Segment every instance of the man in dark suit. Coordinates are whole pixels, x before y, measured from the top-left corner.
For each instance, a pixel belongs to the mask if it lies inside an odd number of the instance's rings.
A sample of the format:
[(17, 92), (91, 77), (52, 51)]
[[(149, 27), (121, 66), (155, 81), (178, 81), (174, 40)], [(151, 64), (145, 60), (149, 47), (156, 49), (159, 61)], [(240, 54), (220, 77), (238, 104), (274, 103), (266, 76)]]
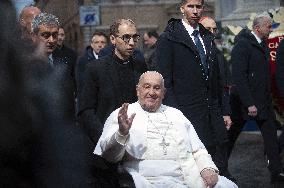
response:
[[(54, 57), (61, 59), (64, 61), (69, 62), (73, 65), (73, 69), (74, 69), (76, 64), (77, 58), (77, 53), (72, 49), (64, 44), (65, 36), (65, 32), (63, 27), (61, 26), (60, 25), (58, 32), (58, 38), (57, 45), (56, 49), (52, 53)], [(72, 70), (72, 71), (74, 75), (74, 70)]]
[(137, 33), (136, 27), (133, 21), (129, 19), (119, 19), (111, 27), (111, 41), (115, 46), (114, 53), (107, 56), (92, 63), (87, 64), (85, 75), (84, 83), (78, 99), (78, 117), (81, 124), (86, 130), (95, 144), (96, 144), (98, 139), (101, 134), (104, 122), (110, 113), (125, 102), (129, 102), (136, 101), (135, 88), (140, 74), (146, 71), (146, 66), (145, 62), (134, 62), (132, 56), (135, 47), (139, 39), (139, 35)]
[(76, 68), (76, 76), (77, 90), (78, 92), (81, 90), (84, 78), (84, 74), (86, 65), (90, 62), (93, 62), (94, 60), (99, 58), (99, 52), (106, 46), (108, 42), (107, 37), (104, 32), (94, 32), (91, 39), (90, 44), (88, 47), (87, 45), (84, 55), (79, 58), (78, 61)]
[[(73, 71), (74, 66), (73, 66), (72, 62), (67, 59), (62, 58), (54, 55), (53, 53), (57, 46), (58, 35), (59, 29), (59, 22), (57, 17), (51, 14), (45, 13), (41, 13), (36, 16), (32, 22), (32, 41), (36, 44), (37, 48), (36, 52), (37, 56), (42, 58), (43, 60), (48, 62), (51, 80), (51, 82), (60, 83), (57, 88), (65, 92), (62, 100), (58, 101), (58, 105), (63, 105), (66, 109), (62, 116), (67, 118), (71, 118), (75, 120), (75, 81)], [(57, 92), (56, 90), (53, 92)]]
[[(95, 146), (102, 132), (104, 123), (106, 119), (112, 111), (119, 107), (126, 102), (131, 103), (137, 101), (135, 90), (140, 75), (147, 70), (145, 62), (134, 61), (132, 57), (134, 49), (139, 39), (139, 36), (134, 22), (129, 19), (119, 19), (113, 23), (110, 28), (111, 41), (115, 48), (113, 53), (86, 65), (85, 73), (84, 77), (82, 90), (79, 91), (78, 96), (78, 112), (77, 116), (80, 125), (89, 136)], [(101, 159), (96, 156), (96, 167), (98, 170), (98, 174), (105, 174), (101, 177), (106, 179), (110, 182), (115, 182), (115, 177), (114, 170), (108, 169)]]
[(71, 119), (65, 119), (59, 111), (64, 111), (65, 107), (57, 103), (62, 100), (66, 91), (57, 87), (62, 83), (50, 81), (49, 68), (46, 58), (35, 55), (34, 50), (26, 47), (27, 42), (20, 39), (19, 29), (16, 24), (16, 13), (12, 1), (8, 0), (0, 0), (0, 37), (1, 41), (0, 46), (0, 67), (1, 71), (0, 80), (1, 85), (0, 98), (0, 181), (0, 187), (16, 187), (20, 188), (45, 187), (98, 187), (91, 174), (89, 163), (91, 161), (89, 153), (86, 151), (90, 142), (86, 138), (81, 130), (75, 124)]
[(167, 27), (158, 40), (156, 53), (158, 70), (165, 78), (165, 84), (167, 91), (165, 100), (165, 104), (175, 107), (181, 110), (187, 118), (191, 121), (195, 128), (198, 135), (211, 155), (219, 170), (221, 175), (233, 179), (227, 169), (227, 142), (228, 140), (225, 126), (221, 112), (220, 93), (223, 89), (219, 75), (219, 71), (216, 54), (216, 49), (214, 43), (214, 36), (200, 24), (198, 23), (202, 13), (204, 4), (204, 0), (182, 0), (180, 7), (183, 19), (170, 19)]
[(269, 162), (269, 169), (271, 173), (271, 182), (284, 181), (284, 175), (279, 155), (279, 152), (275, 122), (275, 116), (272, 105), (270, 86), (269, 50), (265, 41), (269, 36), (272, 31), (272, 20), (269, 15), (263, 13), (255, 17), (253, 21), (252, 30), (244, 29), (235, 37), (235, 45), (231, 53), (232, 69), (232, 75), (233, 85), (231, 95), (232, 119), (234, 124), (229, 131), (230, 146), (229, 151), (230, 153), (234, 144), (244, 125), (247, 120), (255, 120), (261, 132), (263, 139), (265, 148)]
[[(231, 75), (228, 63), (225, 58), (222, 52), (218, 49), (216, 49), (217, 51), (216, 56), (217, 54), (217, 60), (219, 67), (220, 72), (219, 76), (221, 79), (223, 83), (224, 87), (224, 91), (222, 96), (220, 96), (222, 105), (222, 113), (224, 121), (225, 125), (226, 123), (226, 128), (229, 129), (231, 127), (232, 123), (230, 116), (230, 112), (231, 112), (230, 108), (229, 99), (229, 95), (230, 81)], [(215, 45), (218, 32), (217, 25), (214, 19), (213, 19), (209, 17), (202, 17), (199, 22), (200, 23), (215, 36)], [(225, 109), (228, 108), (229, 106), (229, 109)]]
[(159, 37), (159, 35), (155, 30), (145, 31), (143, 38), (144, 42), (144, 56), (146, 64), (149, 70), (154, 70), (156, 68), (156, 64), (155, 60), (156, 60), (155, 54), (156, 48), (156, 43)]

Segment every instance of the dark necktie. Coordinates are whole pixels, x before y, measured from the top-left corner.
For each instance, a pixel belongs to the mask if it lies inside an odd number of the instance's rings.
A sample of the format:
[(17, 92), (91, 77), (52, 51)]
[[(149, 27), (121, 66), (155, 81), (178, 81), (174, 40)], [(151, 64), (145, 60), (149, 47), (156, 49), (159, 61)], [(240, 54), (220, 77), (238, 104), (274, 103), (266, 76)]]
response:
[(208, 74), (208, 69), (206, 61), (206, 57), (205, 52), (203, 48), (202, 44), (198, 36), (199, 32), (198, 30), (194, 30), (192, 34), (194, 37), (194, 41), (197, 49), (199, 53), (200, 57), (205, 73)]
[(263, 42), (262, 40), (260, 44), (263, 49), (266, 49), (266, 43), (263, 39)]
[(269, 59), (270, 54), (269, 56), (269, 50), (267, 46), (266, 41), (263, 40), (260, 44), (260, 45), (264, 51), (267, 59)]
[(50, 64), (53, 68), (54, 62), (53, 64), (53, 60), (51, 56), (48, 56), (48, 60), (49, 66)]

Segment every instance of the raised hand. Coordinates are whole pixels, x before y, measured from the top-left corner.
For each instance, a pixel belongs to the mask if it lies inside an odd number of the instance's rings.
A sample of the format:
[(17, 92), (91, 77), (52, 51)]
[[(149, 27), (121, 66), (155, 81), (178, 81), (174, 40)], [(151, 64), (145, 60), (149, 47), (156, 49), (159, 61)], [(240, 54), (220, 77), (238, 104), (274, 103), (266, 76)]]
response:
[(132, 125), (133, 120), (136, 114), (134, 112), (129, 118), (127, 114), (128, 106), (129, 104), (128, 103), (124, 103), (120, 109), (118, 113), (118, 119), (119, 129), (119, 133), (123, 135), (127, 135), (128, 134), (130, 129)]

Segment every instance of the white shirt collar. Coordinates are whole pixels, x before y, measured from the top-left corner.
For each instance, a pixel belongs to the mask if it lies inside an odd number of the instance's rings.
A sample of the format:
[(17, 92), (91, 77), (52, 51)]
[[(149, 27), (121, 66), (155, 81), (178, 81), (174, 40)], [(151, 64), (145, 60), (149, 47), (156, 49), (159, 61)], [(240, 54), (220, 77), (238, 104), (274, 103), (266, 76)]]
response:
[(98, 59), (98, 56), (95, 52), (94, 50), (93, 53), (96, 59)]
[(53, 58), (52, 53), (48, 56), (48, 63), (52, 66), (54, 66)]
[(254, 32), (255, 31), (251, 31), (251, 32), (255, 37), (258, 43), (260, 44), (262, 41)]
[(188, 32), (191, 37), (194, 30), (198, 30), (199, 32), (199, 28), (198, 24), (197, 27), (195, 29), (190, 25), (187, 23), (182, 19), (182, 23), (187, 31), (188, 31)]
[(49, 59), (53, 61), (53, 58), (52, 53), (48, 56), (48, 60)]
[[(195, 29), (190, 25), (187, 23), (182, 19), (182, 23), (183, 25), (187, 31), (190, 37), (194, 43), (195, 45), (194, 36), (192, 35), (194, 30), (198, 30), (199, 32), (199, 27), (197, 24), (197, 27)], [(202, 44), (205, 54), (207, 53), (206, 50), (203, 40), (200, 35), (200, 32), (198, 35), (198, 36)]]

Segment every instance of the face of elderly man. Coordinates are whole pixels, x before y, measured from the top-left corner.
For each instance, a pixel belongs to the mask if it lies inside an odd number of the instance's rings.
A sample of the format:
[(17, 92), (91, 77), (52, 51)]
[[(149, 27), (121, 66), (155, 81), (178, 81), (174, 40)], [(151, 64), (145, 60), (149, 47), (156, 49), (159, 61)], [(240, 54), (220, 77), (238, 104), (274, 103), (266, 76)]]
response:
[(152, 71), (154, 72), (147, 72), (142, 75), (140, 79), (136, 89), (137, 91), (138, 100), (143, 109), (150, 112), (154, 112), (159, 108), (162, 103), (163, 98), (164, 100), (165, 90), (163, 82), (163, 79), (159, 73)]
[(271, 20), (267, 18), (263, 18), (263, 20), (260, 24), (256, 26), (256, 29), (259, 34), (260, 38), (264, 39), (268, 39), (269, 36), (272, 31), (272, 24)]

